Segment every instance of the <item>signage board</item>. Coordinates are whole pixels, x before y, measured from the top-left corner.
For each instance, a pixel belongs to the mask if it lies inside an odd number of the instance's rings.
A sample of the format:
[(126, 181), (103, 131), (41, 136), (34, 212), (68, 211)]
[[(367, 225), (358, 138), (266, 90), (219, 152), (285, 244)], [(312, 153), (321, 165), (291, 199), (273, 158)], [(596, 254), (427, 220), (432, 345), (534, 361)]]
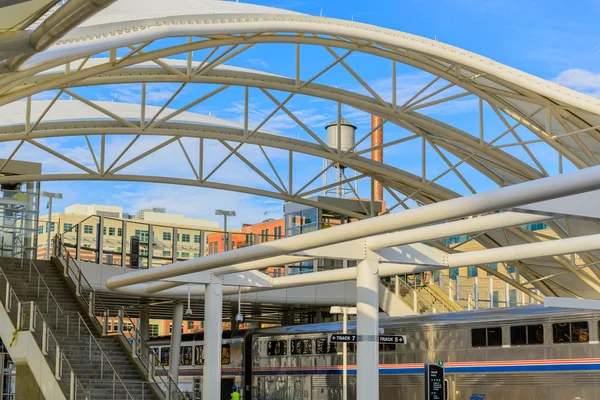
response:
[(328, 340), (329, 342), (336, 343), (356, 343), (357, 341), (357, 335), (355, 334), (330, 334)]
[(406, 335), (379, 335), (379, 343), (390, 344), (407, 344)]
[[(355, 334), (341, 334), (328, 334), (328, 341), (332, 343), (356, 343), (359, 337)], [(378, 338), (379, 343), (386, 344), (407, 344), (407, 339), (406, 335), (379, 335)]]
[(425, 374), (425, 380), (424, 384), (425, 388), (425, 400), (444, 400), (446, 399), (444, 391), (445, 391), (444, 378), (444, 367), (436, 364), (431, 363), (427, 361), (424, 366)]

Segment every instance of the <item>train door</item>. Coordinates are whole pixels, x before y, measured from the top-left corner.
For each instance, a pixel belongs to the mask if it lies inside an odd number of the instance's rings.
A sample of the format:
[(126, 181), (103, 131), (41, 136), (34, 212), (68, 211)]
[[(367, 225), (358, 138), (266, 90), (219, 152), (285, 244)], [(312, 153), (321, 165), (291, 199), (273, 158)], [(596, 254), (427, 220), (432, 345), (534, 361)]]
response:
[(445, 396), (446, 396), (444, 400), (455, 400), (456, 396), (456, 390), (455, 383), (452, 377), (447, 375), (446, 374), (444, 382), (445, 388)]
[(234, 384), (234, 378), (222, 378), (221, 383), (221, 400), (230, 400), (231, 398), (232, 388)]

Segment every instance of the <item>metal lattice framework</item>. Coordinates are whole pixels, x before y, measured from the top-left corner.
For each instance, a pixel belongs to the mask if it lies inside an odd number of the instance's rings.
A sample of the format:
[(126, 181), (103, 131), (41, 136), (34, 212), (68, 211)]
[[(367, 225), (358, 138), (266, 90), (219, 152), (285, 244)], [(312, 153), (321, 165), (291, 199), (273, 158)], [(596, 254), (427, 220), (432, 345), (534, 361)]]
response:
[[(221, 189), (316, 205), (309, 197), (329, 188), (318, 180), (335, 163), (349, 167), (343, 183), (380, 181), (393, 202), (387, 210), (441, 201), (498, 186), (505, 186), (563, 172), (563, 168), (582, 168), (599, 164), (600, 140), (600, 101), (468, 52), (436, 41), (364, 24), (310, 16), (237, 3), (205, 1), (207, 10), (181, 2), (173, 5), (167, 18), (163, 9), (138, 0), (115, 4), (75, 29), (48, 49), (30, 58), (16, 71), (0, 75), (0, 141), (10, 148), (7, 159), (22, 158), (32, 149), (54, 156), (69, 168), (21, 178), (27, 180), (89, 180), (158, 182)], [(351, 152), (330, 147), (294, 103), (298, 99), (314, 99), (325, 102), (339, 118), (350, 111), (360, 116), (379, 115), (390, 132), (382, 146), (372, 147), (368, 143), (373, 130), (360, 133)], [(233, 91), (239, 104), (239, 123), (199, 115), (194, 111)], [(380, 147), (390, 151), (410, 144), (421, 150), (409, 156), (419, 167), (409, 170), (395, 157), (388, 157), (382, 165), (369, 159), (370, 152)], [(99, 101), (94, 90), (100, 87), (132, 87), (139, 92), (139, 105)], [(281, 69), (277, 73), (226, 66), (244, 62), (244, 57), (259, 50), (272, 55)], [(472, 113), (474, 121), (468, 127), (432, 112), (437, 107), (460, 107), (466, 99), (475, 104)], [(146, 162), (161, 161), (161, 150), (178, 147), (180, 160), (188, 170), (145, 171)], [(271, 132), (269, 126), (279, 115), (296, 124), (297, 138)], [(148, 105), (151, 85), (174, 84), (174, 90), (157, 105)], [(408, 94), (400, 77), (407, 71), (417, 71), (428, 79)], [(56, 144), (57, 137), (80, 142), (87, 153), (63, 154)], [(224, 176), (223, 168), (233, 159), (258, 178)], [(354, 60), (365, 56), (381, 76), (388, 77), (385, 88), (373, 83), (373, 74)], [(146, 17), (115, 17), (122, 7), (150, 9)], [(296, 173), (323, 158), (333, 162), (309, 176)], [(268, 102), (271, 109), (254, 121), (253, 103)], [(342, 209), (334, 210), (360, 219), (364, 216)], [(200, 88), (195, 95), (181, 96), (189, 88)], [(457, 185), (447, 188), (450, 175)], [(317, 48), (322, 58), (313, 58)], [(0, 183), (12, 178), (0, 177)]]

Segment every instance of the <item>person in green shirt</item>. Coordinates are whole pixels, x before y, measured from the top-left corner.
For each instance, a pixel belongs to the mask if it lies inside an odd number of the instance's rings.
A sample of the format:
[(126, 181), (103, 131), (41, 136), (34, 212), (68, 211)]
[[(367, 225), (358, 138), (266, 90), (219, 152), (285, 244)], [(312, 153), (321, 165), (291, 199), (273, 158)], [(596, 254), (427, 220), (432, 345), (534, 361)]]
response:
[(239, 394), (237, 386), (233, 386), (232, 389), (231, 400), (240, 400), (240, 394)]

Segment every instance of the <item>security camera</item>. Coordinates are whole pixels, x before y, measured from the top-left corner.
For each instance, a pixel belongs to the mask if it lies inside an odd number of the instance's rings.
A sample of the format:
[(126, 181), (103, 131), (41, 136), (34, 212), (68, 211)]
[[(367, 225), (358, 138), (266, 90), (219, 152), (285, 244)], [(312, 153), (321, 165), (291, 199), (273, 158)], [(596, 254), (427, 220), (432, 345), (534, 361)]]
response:
[(235, 318), (238, 323), (242, 323), (244, 320), (244, 315), (243, 317), (242, 313), (237, 313), (236, 317)]

